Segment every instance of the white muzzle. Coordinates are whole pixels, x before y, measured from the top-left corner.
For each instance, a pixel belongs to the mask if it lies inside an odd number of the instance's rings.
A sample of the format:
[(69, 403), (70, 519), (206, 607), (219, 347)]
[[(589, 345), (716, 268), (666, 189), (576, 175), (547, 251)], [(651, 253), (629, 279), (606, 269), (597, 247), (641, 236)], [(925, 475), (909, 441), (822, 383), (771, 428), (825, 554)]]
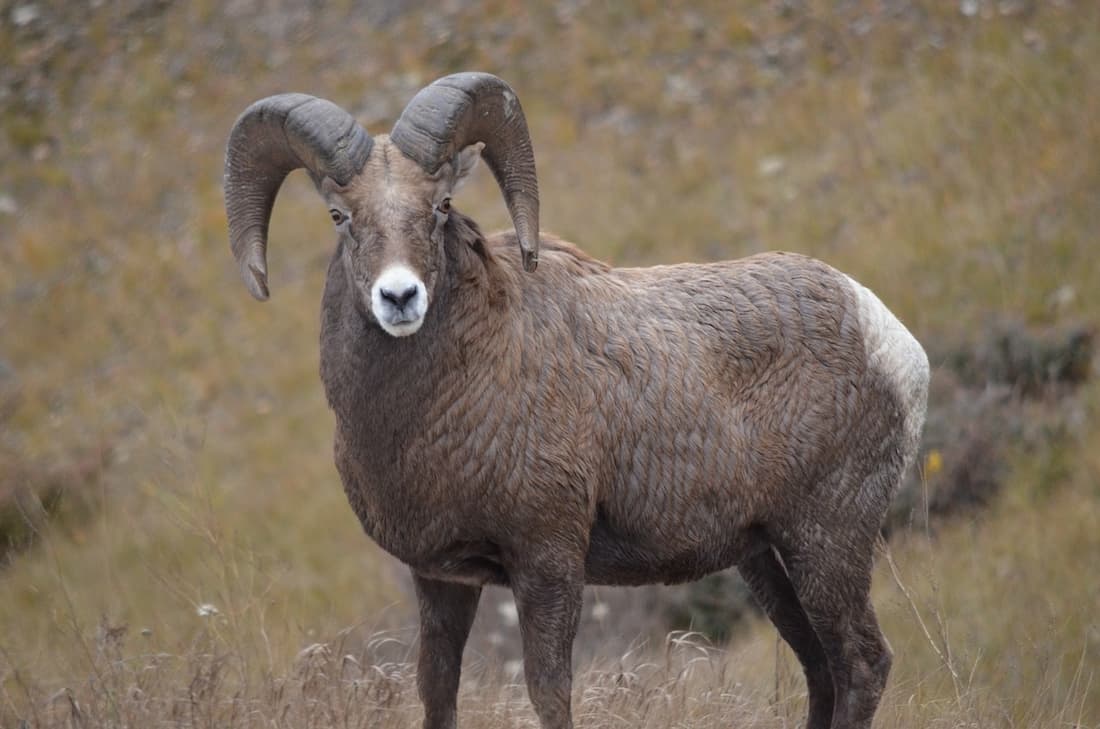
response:
[(386, 268), (373, 284), (371, 291), (371, 306), (373, 314), (386, 332), (395, 337), (408, 336), (417, 332), (422, 325), (428, 304), (426, 287), (419, 277), (406, 266), (398, 264)]

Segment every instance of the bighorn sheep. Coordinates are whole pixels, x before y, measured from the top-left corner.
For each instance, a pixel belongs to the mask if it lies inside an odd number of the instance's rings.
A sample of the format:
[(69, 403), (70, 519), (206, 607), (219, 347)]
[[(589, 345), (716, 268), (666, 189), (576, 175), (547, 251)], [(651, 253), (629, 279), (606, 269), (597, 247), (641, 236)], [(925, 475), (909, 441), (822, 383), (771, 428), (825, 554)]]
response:
[[(266, 232), (277, 191), (289, 171), (305, 167), (328, 206), (338, 234), (322, 300), (321, 378), (336, 419), (335, 461), (350, 503), (369, 537), (411, 568), (419, 601), (421, 626), (418, 684), (427, 729), (453, 728), (462, 654), (483, 584), (510, 586), (518, 604), (529, 696), (544, 729), (570, 728), (571, 654), (584, 583), (625, 585), (686, 581), (735, 564), (805, 668), (811, 729), (870, 727), (892, 661), (869, 599), (873, 545), (891, 497), (915, 453), (924, 417), (929, 369), (922, 347), (871, 292), (821, 261), (777, 252), (724, 263), (616, 269), (599, 262), (569, 243), (539, 234), (536, 168), (524, 114), (511, 87), (491, 74), (461, 73), (437, 80), (414, 97), (388, 136), (372, 137), (347, 113), (328, 101), (294, 93), (254, 102), (237, 120), (228, 143), (224, 186), (232, 249), (251, 294), (267, 299)], [(451, 195), (483, 156), (499, 184), (516, 231), (485, 237), (474, 222), (451, 207)], [(523, 265), (509, 252), (518, 242)]]

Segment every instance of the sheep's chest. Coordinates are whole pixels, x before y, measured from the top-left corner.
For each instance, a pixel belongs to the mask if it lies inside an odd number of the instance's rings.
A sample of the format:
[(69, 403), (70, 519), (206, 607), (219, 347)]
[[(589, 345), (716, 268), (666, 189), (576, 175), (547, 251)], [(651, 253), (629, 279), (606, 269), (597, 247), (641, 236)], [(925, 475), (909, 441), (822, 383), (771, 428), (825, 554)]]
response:
[(362, 452), (353, 454), (353, 449), (338, 429), (335, 441), (335, 461), (350, 505), (368, 535), (384, 549), (405, 562), (415, 561), (421, 553), (432, 549), (433, 536), (439, 529), (438, 518), (412, 497), (396, 473), (379, 473), (363, 463)]
[(488, 509), (474, 491), (459, 478), (459, 473), (442, 474), (433, 466), (444, 461), (438, 454), (423, 453), (417, 458), (370, 458), (371, 448), (359, 443), (352, 446), (338, 428), (335, 445), (335, 459), (348, 500), (368, 536), (386, 551), (422, 574), (444, 579), (481, 584), (489, 583), (504, 584), (506, 580), (498, 558), (499, 550), (483, 528), (487, 520), (473, 517), (472, 511), (483, 517)]

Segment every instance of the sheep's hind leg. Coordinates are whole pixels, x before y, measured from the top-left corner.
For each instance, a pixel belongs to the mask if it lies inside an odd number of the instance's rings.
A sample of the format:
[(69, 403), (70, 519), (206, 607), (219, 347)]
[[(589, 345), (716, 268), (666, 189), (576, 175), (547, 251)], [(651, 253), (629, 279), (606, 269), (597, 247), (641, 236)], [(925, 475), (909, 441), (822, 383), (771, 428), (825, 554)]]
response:
[(414, 581), (419, 603), (421, 629), (417, 681), (419, 695), (425, 709), (424, 729), (455, 729), (457, 697), (463, 650), (475, 616), (481, 588), (472, 586), (428, 579), (414, 574)]
[(841, 555), (821, 544), (805, 545), (796, 553), (783, 555), (792, 584), (827, 657), (833, 678), (835, 696), (832, 729), (869, 729), (887, 680), (892, 661), (891, 651), (879, 628), (869, 597), (872, 547), (869, 542), (864, 549), (853, 549)]
[(803, 667), (808, 687), (808, 710), (807, 729), (830, 729), (834, 708), (834, 692), (833, 679), (825, 652), (798, 598), (785, 569), (773, 549), (769, 547), (741, 563), (738, 568), (753, 594), (783, 638), (792, 648)]
[[(516, 601), (522, 637), (525, 675), (529, 696), (542, 729), (571, 729), (572, 647), (581, 613), (583, 580), (583, 563), (570, 576), (542, 567), (532, 567), (509, 575)], [(548, 564), (554, 560), (531, 560), (535, 564)]]

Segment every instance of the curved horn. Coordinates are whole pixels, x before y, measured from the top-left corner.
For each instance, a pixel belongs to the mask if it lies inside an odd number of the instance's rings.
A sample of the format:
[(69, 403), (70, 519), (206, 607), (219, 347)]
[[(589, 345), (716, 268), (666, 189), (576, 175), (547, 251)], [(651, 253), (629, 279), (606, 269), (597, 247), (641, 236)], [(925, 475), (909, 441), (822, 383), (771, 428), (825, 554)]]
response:
[(237, 120), (230, 134), (225, 161), (224, 193), (229, 225), (231, 247), (249, 291), (260, 301), (268, 298), (266, 255), (268, 224), (277, 192), (288, 173), (304, 166), (317, 184), (326, 176), (344, 186), (362, 169), (374, 142), (351, 115), (331, 102), (303, 94), (282, 94), (262, 99), (249, 106)]
[(433, 173), (469, 144), (481, 142), (485, 145), (482, 154), (497, 180), (517, 233), (525, 271), (534, 271), (538, 262), (539, 199), (533, 151), (525, 118), (517, 96), (507, 83), (490, 73), (468, 72), (444, 76), (423, 89), (410, 101), (389, 135), (394, 144), (429, 173)]

